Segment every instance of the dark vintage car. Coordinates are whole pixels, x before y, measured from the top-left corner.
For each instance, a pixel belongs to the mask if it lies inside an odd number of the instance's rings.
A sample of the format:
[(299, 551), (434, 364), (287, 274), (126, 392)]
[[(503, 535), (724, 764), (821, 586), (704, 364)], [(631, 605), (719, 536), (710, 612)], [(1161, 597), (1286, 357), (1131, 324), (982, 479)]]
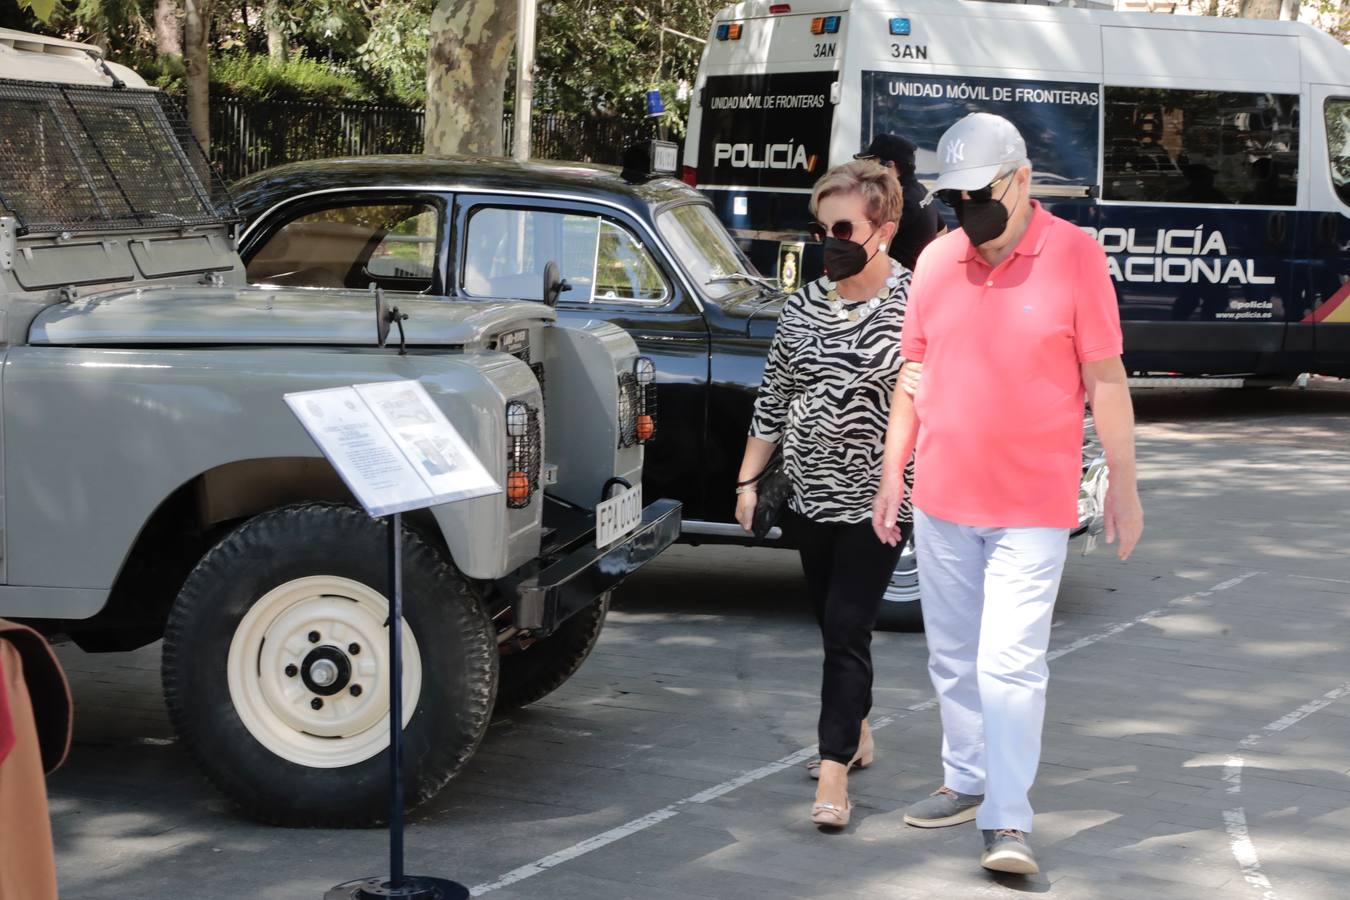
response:
[[(281, 166), (238, 182), (232, 192), (247, 222), (239, 247), (252, 283), (412, 291), (462, 302), (509, 298), (544, 301), (548, 263), (557, 263), (563, 284), (556, 303), (560, 318), (603, 319), (625, 328), (657, 366), (659, 436), (647, 449), (643, 482), (645, 496), (677, 498), (684, 504), (683, 541), (752, 543), (733, 519), (735, 482), (756, 391), (783, 297), (776, 287), (757, 275), (704, 196), (674, 178), (579, 164), (387, 156), (315, 161)], [(920, 628), (918, 583), (912, 553), (906, 552), (891, 584), (881, 618), (883, 627)], [(1085, 456), (1084, 529), (1102, 484)], [(776, 529), (766, 543), (785, 545)], [(404, 324), (411, 334), (418, 328), (415, 317)]]

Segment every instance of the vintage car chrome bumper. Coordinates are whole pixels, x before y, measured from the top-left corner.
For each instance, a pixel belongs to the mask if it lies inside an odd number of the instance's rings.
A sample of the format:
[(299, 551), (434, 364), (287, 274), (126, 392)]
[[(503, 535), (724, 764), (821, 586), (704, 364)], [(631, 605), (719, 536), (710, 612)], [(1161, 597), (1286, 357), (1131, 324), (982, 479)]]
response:
[(543, 523), (548, 531), (540, 561), (504, 585), (512, 597), (513, 625), (535, 637), (546, 636), (573, 615), (590, 606), (601, 594), (611, 590), (675, 542), (680, 535), (682, 503), (664, 498), (645, 506), (641, 524), (621, 540), (603, 548), (595, 546), (595, 513), (547, 498)]

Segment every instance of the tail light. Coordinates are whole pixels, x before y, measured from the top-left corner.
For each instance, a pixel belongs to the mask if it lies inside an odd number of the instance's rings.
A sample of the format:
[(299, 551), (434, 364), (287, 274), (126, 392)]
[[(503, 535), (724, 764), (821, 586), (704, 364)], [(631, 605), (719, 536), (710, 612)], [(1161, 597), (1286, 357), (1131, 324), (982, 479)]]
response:
[(645, 357), (637, 357), (631, 372), (622, 373), (618, 380), (619, 424), (619, 448), (626, 448), (652, 441), (657, 431), (655, 369), (653, 361)]
[(681, 176), (681, 180), (688, 185), (692, 187), (697, 187), (698, 182), (697, 175), (697, 171), (696, 167), (688, 166), (683, 166)]
[(511, 401), (506, 406), (506, 431), (508, 440), (507, 457), (506, 494), (508, 508), (519, 509), (527, 506), (538, 488), (542, 452), (538, 413), (536, 409), (521, 401)]
[(771, 4), (769, 10), (770, 14), (782, 14), (791, 12), (791, 5), (786, 3), (779, 3), (775, 4)]

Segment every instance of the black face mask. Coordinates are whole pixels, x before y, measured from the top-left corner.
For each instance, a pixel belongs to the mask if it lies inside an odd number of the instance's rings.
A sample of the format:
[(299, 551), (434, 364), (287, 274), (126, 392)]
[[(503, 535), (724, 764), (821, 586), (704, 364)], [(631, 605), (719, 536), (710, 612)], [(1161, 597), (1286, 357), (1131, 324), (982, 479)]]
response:
[[(1009, 219), (1009, 210), (1003, 205), (1002, 196), (982, 201), (964, 199), (954, 210), (958, 222), (973, 245), (978, 246), (994, 240), (1001, 236), (1008, 227)], [(1013, 187), (1010, 183), (1004, 194)]]
[(831, 280), (838, 281), (852, 277), (863, 271), (866, 266), (879, 250), (868, 256), (863, 244), (830, 236), (824, 241), (824, 262), (826, 273)]

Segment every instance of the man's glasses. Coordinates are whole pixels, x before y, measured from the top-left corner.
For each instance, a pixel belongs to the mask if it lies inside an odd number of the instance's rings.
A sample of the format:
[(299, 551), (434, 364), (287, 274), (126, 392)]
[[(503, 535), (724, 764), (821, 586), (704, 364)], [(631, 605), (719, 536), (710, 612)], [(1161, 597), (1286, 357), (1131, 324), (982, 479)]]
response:
[(827, 236), (832, 236), (841, 240), (853, 240), (854, 224), (872, 224), (870, 220), (839, 220), (829, 227), (816, 220), (807, 225), (807, 231), (814, 241), (822, 244)]
[(984, 187), (966, 191), (951, 189), (940, 190), (935, 192), (937, 199), (950, 208), (959, 208), (964, 201), (968, 200), (979, 203), (988, 203), (993, 197), (993, 192), (996, 186), (1010, 177), (1014, 172), (1001, 175)]

